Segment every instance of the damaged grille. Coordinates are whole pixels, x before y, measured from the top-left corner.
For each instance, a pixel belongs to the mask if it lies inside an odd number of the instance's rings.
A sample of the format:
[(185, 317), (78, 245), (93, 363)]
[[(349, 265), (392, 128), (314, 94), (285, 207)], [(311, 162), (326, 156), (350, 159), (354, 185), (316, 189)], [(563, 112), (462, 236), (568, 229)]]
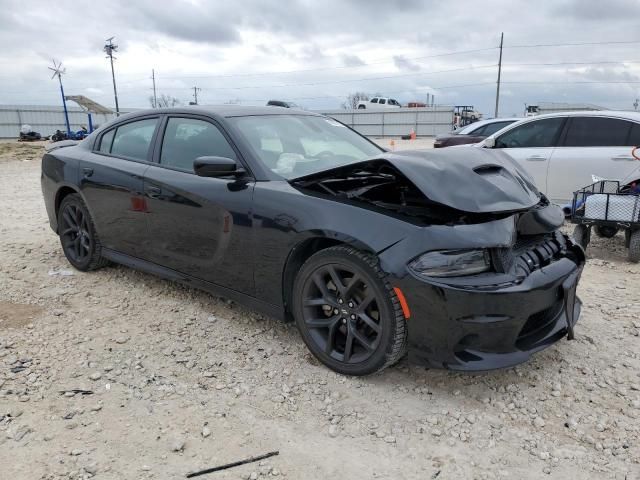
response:
[(509, 248), (492, 249), (492, 260), (497, 272), (514, 273), (520, 277), (524, 277), (537, 270), (552, 263), (562, 253), (566, 250), (566, 245), (564, 239), (561, 234), (557, 233), (549, 233), (551, 234), (519, 236), (513, 247)]

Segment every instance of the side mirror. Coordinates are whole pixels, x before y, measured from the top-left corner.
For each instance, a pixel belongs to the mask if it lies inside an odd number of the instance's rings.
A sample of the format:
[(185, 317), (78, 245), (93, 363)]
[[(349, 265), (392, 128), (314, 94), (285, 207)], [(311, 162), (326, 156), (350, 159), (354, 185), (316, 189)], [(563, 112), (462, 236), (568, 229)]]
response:
[(237, 162), (231, 158), (212, 156), (204, 156), (196, 158), (193, 165), (195, 174), (202, 177), (223, 177), (232, 175), (239, 176), (245, 173), (244, 168), (238, 166)]
[(493, 137), (487, 137), (484, 141), (484, 147), (487, 148), (494, 148), (496, 143), (495, 138)]

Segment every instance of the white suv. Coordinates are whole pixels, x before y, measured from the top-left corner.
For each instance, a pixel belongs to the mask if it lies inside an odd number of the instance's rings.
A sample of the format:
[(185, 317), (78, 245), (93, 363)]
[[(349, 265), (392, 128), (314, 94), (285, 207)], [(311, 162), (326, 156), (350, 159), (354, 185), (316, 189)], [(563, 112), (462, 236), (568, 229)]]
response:
[(571, 200), (573, 192), (593, 182), (592, 175), (606, 179), (619, 180), (621, 184), (640, 183), (640, 163), (632, 154), (633, 147), (640, 145), (640, 112), (610, 111), (591, 111), (587, 112), (568, 112), (543, 115), (526, 119), (508, 126), (493, 134), (474, 146), (501, 149), (522, 165), (533, 177), (538, 188), (552, 201), (566, 202)]
[(381, 97), (374, 97), (369, 100), (365, 101), (359, 101), (357, 109), (380, 109), (397, 108), (401, 108), (401, 104), (396, 100), (391, 98)]

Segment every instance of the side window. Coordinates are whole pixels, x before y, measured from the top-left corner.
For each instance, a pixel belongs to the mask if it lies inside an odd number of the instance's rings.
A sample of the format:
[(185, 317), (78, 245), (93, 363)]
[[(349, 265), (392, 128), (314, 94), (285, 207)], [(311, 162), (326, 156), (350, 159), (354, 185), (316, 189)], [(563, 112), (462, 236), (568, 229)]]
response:
[(378, 103), (380, 104), (384, 104), (386, 103), (386, 99), (382, 98), (380, 98)]
[(370, 103), (378, 103), (378, 99), (379, 98), (375, 97), (371, 99)]
[(629, 137), (627, 144), (629, 146), (640, 146), (640, 124), (634, 122), (630, 132)]
[(474, 132), (474, 135), (480, 135), (489, 136), (505, 127), (513, 122), (494, 122), (496, 123), (489, 124), (485, 126), (482, 130), (482, 133), (480, 133)]
[(617, 119), (597, 117), (574, 117), (570, 119), (569, 128), (563, 146), (589, 147), (625, 146), (627, 143), (627, 138), (632, 124), (627, 121)]
[(548, 147), (553, 146), (558, 133), (565, 119), (564, 117), (559, 117), (532, 121), (512, 129), (499, 136), (496, 140), (496, 148), (517, 148)]
[(103, 134), (100, 141), (100, 145), (98, 150), (103, 153), (110, 153), (113, 140), (115, 133), (116, 129), (112, 129)]
[(202, 156), (216, 156), (236, 159), (236, 155), (231, 146), (217, 127), (209, 122), (197, 119), (173, 117), (168, 120), (162, 144), (160, 163), (169, 166), (192, 172), (194, 160)]
[(485, 133), (484, 133), (487, 127), (488, 126), (484, 125), (477, 128), (468, 133), (468, 135), (479, 136), (485, 135)]
[(158, 120), (157, 118), (152, 118), (128, 123), (118, 127), (114, 136), (111, 149), (111, 154), (139, 160), (147, 160), (149, 149)]

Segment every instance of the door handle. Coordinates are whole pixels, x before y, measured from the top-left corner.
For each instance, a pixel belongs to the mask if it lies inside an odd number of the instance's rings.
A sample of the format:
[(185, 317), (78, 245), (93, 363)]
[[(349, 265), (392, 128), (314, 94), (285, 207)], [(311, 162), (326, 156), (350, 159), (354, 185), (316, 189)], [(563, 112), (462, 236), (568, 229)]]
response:
[(145, 192), (149, 197), (154, 198), (160, 196), (162, 192), (161, 188), (154, 186), (146, 186), (145, 188)]
[(545, 161), (548, 159), (544, 156), (537, 155), (533, 155), (526, 158), (527, 161)]
[(87, 178), (92, 176), (94, 172), (95, 171), (91, 168), (86, 167), (81, 169), (84, 177)]
[(623, 155), (619, 156), (615, 156), (611, 158), (611, 160), (616, 161), (635, 161), (635, 158), (631, 156)]

